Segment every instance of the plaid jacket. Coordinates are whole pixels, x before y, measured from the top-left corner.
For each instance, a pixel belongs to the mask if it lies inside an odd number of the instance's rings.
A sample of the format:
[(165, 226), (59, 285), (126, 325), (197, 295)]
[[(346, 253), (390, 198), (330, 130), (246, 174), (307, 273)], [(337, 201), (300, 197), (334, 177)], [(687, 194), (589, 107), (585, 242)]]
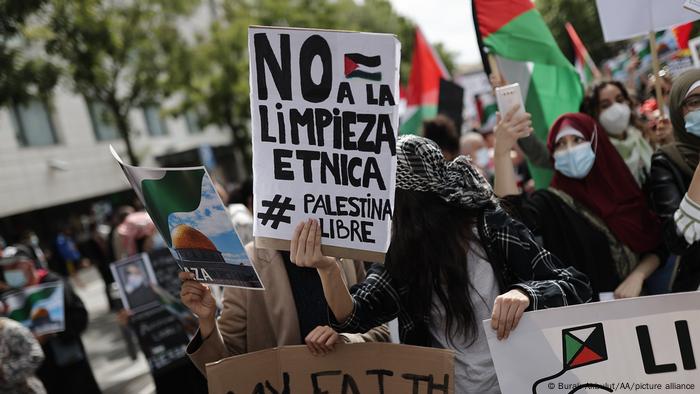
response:
[[(566, 267), (553, 255), (539, 245), (530, 232), (523, 224), (513, 219), (500, 208), (483, 210), (478, 222), (479, 237), (491, 263), (502, 292), (512, 289), (521, 289), (530, 297), (529, 310), (535, 310), (584, 303), (590, 301), (592, 292), (587, 277), (572, 267)], [(430, 338), (428, 328), (430, 321), (429, 316), (411, 316), (402, 306), (410, 289), (394, 280), (381, 264), (374, 264), (364, 282), (355, 285), (351, 290), (354, 306), (352, 314), (344, 323), (340, 324), (329, 314), (332, 327), (341, 332), (364, 332), (374, 327), (390, 321), (398, 316), (401, 342), (428, 347)]]

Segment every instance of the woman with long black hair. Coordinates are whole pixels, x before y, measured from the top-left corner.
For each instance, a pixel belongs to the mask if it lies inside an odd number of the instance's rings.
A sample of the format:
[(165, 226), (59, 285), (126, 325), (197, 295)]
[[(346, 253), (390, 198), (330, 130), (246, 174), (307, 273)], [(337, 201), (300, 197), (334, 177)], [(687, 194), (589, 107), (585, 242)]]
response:
[(384, 265), (374, 264), (365, 281), (354, 287), (351, 295), (343, 285), (339, 267), (335, 259), (323, 256), (320, 248), (321, 234), (318, 222), (311, 220), (300, 224), (295, 230), (291, 245), (290, 257), (297, 266), (317, 267), (335, 328), (350, 332), (360, 332), (398, 317), (401, 343), (452, 349), (456, 352), (456, 393), (500, 393), (485, 334), (479, 322), (490, 317), (499, 339), (506, 339), (525, 311), (581, 303), (589, 300), (591, 291), (586, 277), (574, 269), (564, 267), (560, 261), (538, 245), (526, 227), (510, 218), (499, 206), (489, 185), (463, 156), (451, 162), (445, 161), (439, 148), (429, 140), (414, 136), (403, 136), (397, 142), (397, 180), (391, 244)]

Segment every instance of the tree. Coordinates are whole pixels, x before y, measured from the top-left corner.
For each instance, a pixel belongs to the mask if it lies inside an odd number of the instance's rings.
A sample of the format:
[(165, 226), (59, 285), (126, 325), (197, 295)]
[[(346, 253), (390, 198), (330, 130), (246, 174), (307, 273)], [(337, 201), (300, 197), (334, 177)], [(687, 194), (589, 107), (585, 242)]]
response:
[(214, 124), (227, 127), (231, 131), (233, 144), (244, 168), (249, 172), (251, 167), (250, 138), (248, 129), (250, 108), (248, 79), (249, 71), (247, 29), (249, 25), (285, 26), (392, 33), (397, 35), (402, 44), (401, 69), (402, 81), (406, 82), (410, 70), (414, 28), (413, 23), (395, 13), (388, 0), (366, 0), (361, 3), (351, 0), (226, 0), (222, 2), (218, 20), (212, 24), (208, 34), (200, 36), (196, 45), (187, 56), (175, 60), (178, 65), (172, 69), (178, 74), (173, 80), (175, 87), (185, 99), (175, 111), (181, 113), (193, 109), (197, 110), (203, 124)]
[(599, 63), (616, 55), (618, 51), (625, 47), (625, 42), (605, 44), (595, 1), (587, 0), (537, 0), (536, 5), (550, 29), (559, 46), (567, 57), (573, 60), (574, 52), (568, 34), (565, 28), (566, 22), (570, 22), (576, 30), (594, 61)]
[(27, 21), (44, 10), (47, 0), (25, 0), (21, 1), (5, 0), (0, 0), (0, 53), (0, 106), (15, 103), (22, 103), (35, 96), (46, 98), (57, 82), (59, 71), (58, 67), (51, 62), (37, 56), (33, 57), (25, 48), (40, 44), (32, 36), (32, 25)]
[(168, 86), (170, 58), (184, 51), (185, 45), (177, 28), (178, 18), (189, 14), (197, 2), (184, 0), (149, 0), (127, 1), (93, 0), (53, 0), (49, 24), (52, 35), (46, 46), (47, 52), (61, 58), (67, 71), (72, 88), (87, 99), (105, 105), (126, 145), (127, 153), (132, 164), (137, 165), (139, 161), (134, 151), (130, 138), (131, 128), (128, 118), (130, 110), (155, 102), (169, 95)]

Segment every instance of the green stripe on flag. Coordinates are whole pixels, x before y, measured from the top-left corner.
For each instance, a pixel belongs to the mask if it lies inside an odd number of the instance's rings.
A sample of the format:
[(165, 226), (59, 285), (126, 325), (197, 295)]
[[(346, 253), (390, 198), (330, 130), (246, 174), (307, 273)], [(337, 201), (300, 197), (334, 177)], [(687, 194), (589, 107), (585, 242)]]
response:
[(573, 67), (567, 58), (562, 53), (548, 28), (537, 10), (533, 9), (516, 17), (497, 31), (487, 36), (484, 40), (485, 45), (494, 49), (496, 53), (512, 60), (526, 61)]
[(415, 112), (408, 118), (404, 120), (400, 127), (400, 134), (405, 135), (409, 134), (420, 135), (422, 130), (422, 123), (424, 120), (431, 119), (437, 116), (438, 110), (437, 105), (424, 105), (416, 108)]

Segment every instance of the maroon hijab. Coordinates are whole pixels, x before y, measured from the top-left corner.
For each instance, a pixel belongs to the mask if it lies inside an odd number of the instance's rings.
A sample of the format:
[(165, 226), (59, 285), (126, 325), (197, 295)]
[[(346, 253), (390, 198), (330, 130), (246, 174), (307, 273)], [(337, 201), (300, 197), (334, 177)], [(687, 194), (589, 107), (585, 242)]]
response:
[(547, 142), (550, 155), (554, 153), (556, 137), (565, 126), (569, 126), (579, 131), (587, 141), (592, 141), (592, 146), (596, 156), (594, 164), (588, 175), (582, 179), (569, 178), (556, 170), (550, 186), (568, 194), (591, 210), (601, 218), (617, 239), (626, 245), (635, 253), (649, 252), (661, 244), (661, 228), (659, 219), (650, 209), (643, 194), (622, 158), (609, 140), (607, 135), (594, 119), (584, 113), (569, 113), (561, 116), (555, 121), (550, 131)]

